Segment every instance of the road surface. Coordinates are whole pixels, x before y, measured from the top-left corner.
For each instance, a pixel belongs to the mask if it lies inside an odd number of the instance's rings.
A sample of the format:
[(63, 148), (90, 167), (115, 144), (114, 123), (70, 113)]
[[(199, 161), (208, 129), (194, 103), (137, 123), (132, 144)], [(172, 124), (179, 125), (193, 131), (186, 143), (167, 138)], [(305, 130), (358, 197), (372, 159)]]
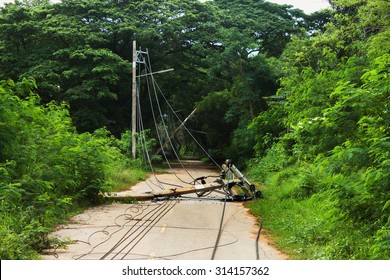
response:
[[(256, 218), (252, 216), (241, 202), (230, 202), (224, 203), (222, 193), (214, 192), (203, 198), (199, 198), (195, 195), (189, 195), (183, 198), (160, 201), (149, 201), (132, 204), (115, 203), (92, 208), (72, 218), (69, 223), (58, 228), (51, 235), (62, 240), (69, 240), (73, 242), (65, 249), (50, 250), (41, 258), (62, 260), (67, 259), (92, 260), (103, 259), (112, 260), (116, 259), (135, 260), (153, 259), (166, 260), (208, 260), (212, 258), (219, 260), (266, 260), (287, 259), (287, 257), (269, 244), (269, 239), (262, 230), (257, 247), (256, 239), (259, 228)], [(193, 166), (186, 170), (172, 169), (169, 173), (152, 176), (147, 180), (132, 187), (130, 190), (142, 192), (161, 187), (156, 181), (174, 183), (179, 179), (186, 182), (201, 176), (219, 175), (214, 171), (197, 166)], [(220, 232), (221, 218), (222, 226)]]

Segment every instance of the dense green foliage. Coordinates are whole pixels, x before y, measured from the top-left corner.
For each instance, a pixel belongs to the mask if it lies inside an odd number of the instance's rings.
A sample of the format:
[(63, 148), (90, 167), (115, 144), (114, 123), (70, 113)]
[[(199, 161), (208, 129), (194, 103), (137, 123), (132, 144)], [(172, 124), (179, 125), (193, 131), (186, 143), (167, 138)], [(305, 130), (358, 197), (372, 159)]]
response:
[(298, 256), (307, 258), (344, 259), (390, 259), (390, 253), (390, 102), (390, 43), (389, 4), (384, 1), (334, 1), (335, 8), (338, 12), (322, 34), (314, 37), (301, 36), (293, 39), (284, 52), (279, 62), (283, 73), (278, 94), (282, 101), (276, 102), (270, 110), (259, 115), (249, 127), (256, 132), (258, 158), (252, 161), (252, 171), (254, 176), (268, 185), (267, 194), (271, 197), (262, 205), (253, 206), (264, 215), (267, 224), (282, 236), (282, 244)]
[[(35, 258), (37, 250), (48, 246), (47, 231), (77, 206), (95, 203), (99, 200), (98, 193), (142, 177), (127, 159), (129, 148), (130, 101), (132, 41), (149, 50), (154, 70), (176, 69), (158, 76), (159, 85), (172, 105), (183, 119), (196, 108), (196, 115), (186, 124), (215, 159), (233, 158), (240, 167), (247, 165), (253, 179), (264, 184), (265, 199), (251, 204), (253, 211), (261, 216), (265, 226), (278, 236), (278, 243), (294, 257), (316, 259), (390, 259), (390, 133), (389, 98), (390, 45), (389, 2), (380, 0), (333, 0), (331, 9), (308, 15), (290, 6), (273, 4), (260, 0), (218, 0), (202, 2), (195, 0), (144, 1), (126, 0), (64, 0), (56, 5), (44, 0), (26, 0), (8, 4), (0, 10), (0, 125), (0, 197), (1, 201), (0, 254), (1, 258)], [(183, 136), (181, 146), (189, 154), (197, 154), (198, 150)], [(145, 127), (151, 127), (152, 119), (147, 108), (143, 108)], [(148, 135), (150, 149), (154, 147), (154, 135)], [(141, 104), (146, 101), (147, 95), (141, 95)], [(141, 83), (141, 92), (147, 85)]]
[[(38, 251), (50, 245), (47, 235), (55, 224), (67, 218), (71, 212), (81, 207), (96, 204), (101, 200), (99, 193), (111, 190), (112, 180), (118, 181), (118, 176), (123, 177), (123, 173), (129, 172), (130, 163), (120, 150), (118, 141), (108, 135), (107, 130), (101, 129), (93, 133), (77, 134), (70, 119), (67, 104), (57, 105), (52, 102), (44, 106), (40, 105), (40, 97), (33, 92), (36, 87), (35, 81), (26, 79), (16, 84), (11, 80), (0, 83), (0, 233), (0, 259), (25, 259), (36, 258)], [(135, 177), (134, 170), (131, 177)]]
[[(192, 129), (210, 134), (206, 142), (202, 134), (196, 135), (203, 144), (210, 143), (211, 150), (216, 150), (215, 156), (225, 158), (229, 152), (230, 140), (243, 132), (239, 129), (233, 136), (234, 129), (245, 127), (253, 117), (266, 107), (263, 97), (276, 92), (276, 77), (270, 69), (266, 57), (280, 55), (285, 45), (293, 34), (301, 33), (300, 27), (313, 26), (315, 21), (299, 10), (262, 1), (209, 1), (202, 3), (198, 0), (142, 1), (65, 0), (60, 3), (51, 4), (47, 1), (29, 1), (7, 4), (0, 12), (0, 79), (11, 79), (18, 81), (25, 77), (34, 77), (39, 85), (38, 92), (44, 102), (68, 102), (73, 121), (78, 130), (91, 132), (105, 125), (116, 137), (129, 127), (130, 114), (132, 41), (136, 40), (138, 45), (149, 50), (154, 70), (174, 68), (174, 72), (158, 76), (160, 86), (174, 107), (180, 109), (180, 116), (184, 119), (194, 108), (194, 104), (209, 94), (216, 92), (228, 93), (222, 99), (229, 99), (225, 106), (222, 125), (217, 126), (206, 118), (192, 123)], [(244, 150), (245, 158), (251, 157), (252, 150), (248, 142)], [(147, 127), (153, 121), (145, 108), (145, 122)], [(142, 103), (147, 96), (141, 95)], [(199, 108), (207, 113), (207, 108)], [(212, 145), (218, 142), (218, 148)], [(237, 150), (231, 147), (233, 153)], [(210, 137), (217, 134), (222, 136)]]

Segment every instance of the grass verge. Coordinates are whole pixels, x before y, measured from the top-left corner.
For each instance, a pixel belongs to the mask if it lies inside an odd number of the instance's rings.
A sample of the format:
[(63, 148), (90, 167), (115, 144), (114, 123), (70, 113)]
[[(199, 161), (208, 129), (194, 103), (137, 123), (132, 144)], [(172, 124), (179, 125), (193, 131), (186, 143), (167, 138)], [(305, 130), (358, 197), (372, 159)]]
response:
[(117, 192), (122, 191), (139, 182), (143, 180), (147, 177), (147, 173), (145, 171), (138, 169), (126, 168), (118, 171), (112, 175), (111, 181), (112, 191)]
[(297, 179), (291, 176), (294, 172), (293, 170), (286, 170), (283, 172), (269, 173), (262, 189), (264, 195), (264, 199), (253, 201), (247, 204), (253, 214), (259, 217), (263, 225), (273, 237), (275, 246), (285, 253), (289, 255), (291, 259), (324, 259), (326, 247), (331, 238), (329, 231), (328, 202), (323, 196), (317, 195), (313, 195), (308, 198), (300, 199), (297, 191), (298, 185)]
[[(334, 195), (335, 183), (353, 186), (354, 180), (349, 177), (345, 183), (338, 177), (338, 181), (332, 181), (332, 187), (326, 188), (325, 181), (330, 179), (325, 173), (317, 172), (313, 168), (299, 167), (295, 165), (276, 172), (269, 172), (264, 177), (262, 191), (264, 195), (264, 199), (253, 201), (247, 204), (253, 214), (257, 216), (263, 225), (273, 237), (274, 244), (284, 253), (289, 255), (291, 259), (297, 259), (310, 260), (314, 259), (325, 260), (382, 259), (387, 254), (382, 252), (384, 246), (380, 247), (381, 251), (372, 251), (377, 247), (373, 246), (376, 240), (375, 233), (372, 229), (372, 224), (359, 222), (349, 216), (339, 206), (350, 201), (345, 198), (341, 200)], [(385, 229), (379, 232), (384, 235), (388, 233)]]

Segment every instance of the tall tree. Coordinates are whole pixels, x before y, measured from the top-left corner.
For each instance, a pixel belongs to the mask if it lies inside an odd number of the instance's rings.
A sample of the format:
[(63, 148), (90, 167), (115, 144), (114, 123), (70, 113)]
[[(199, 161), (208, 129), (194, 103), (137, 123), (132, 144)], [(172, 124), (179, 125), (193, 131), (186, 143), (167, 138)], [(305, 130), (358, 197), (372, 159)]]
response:
[[(220, 118), (224, 121), (224, 125), (212, 126), (213, 118), (202, 117), (202, 121), (206, 124), (201, 129), (207, 132), (207, 136), (218, 135), (223, 136), (219, 141), (218, 149), (220, 157), (233, 157), (243, 162), (253, 154), (254, 136), (246, 128), (250, 121), (262, 111), (267, 109), (267, 103), (265, 97), (275, 94), (277, 87), (276, 82), (277, 78), (270, 64), (270, 58), (279, 56), (287, 43), (294, 34), (301, 34), (301, 29), (307, 24), (305, 15), (302, 11), (294, 9), (290, 6), (283, 6), (263, 1), (229, 1), (219, 0), (214, 2), (223, 15), (220, 19), (220, 27), (216, 32), (217, 42), (207, 57), (210, 63), (208, 70), (209, 79), (215, 85), (219, 86), (218, 94), (225, 102), (225, 112)], [(207, 99), (198, 104), (202, 111), (204, 106)], [(212, 92), (210, 97), (212, 101), (216, 92)], [(206, 115), (213, 114), (211, 107)], [(227, 131), (225, 127), (234, 127)]]
[(242, 32), (249, 34), (257, 47), (258, 51), (271, 56), (279, 56), (290, 39), (292, 35), (300, 32), (299, 28), (304, 27), (306, 16), (302, 10), (294, 9), (288, 5), (280, 5), (260, 0), (215, 0), (216, 5), (223, 11), (226, 16), (222, 24), (225, 28), (237, 27)]

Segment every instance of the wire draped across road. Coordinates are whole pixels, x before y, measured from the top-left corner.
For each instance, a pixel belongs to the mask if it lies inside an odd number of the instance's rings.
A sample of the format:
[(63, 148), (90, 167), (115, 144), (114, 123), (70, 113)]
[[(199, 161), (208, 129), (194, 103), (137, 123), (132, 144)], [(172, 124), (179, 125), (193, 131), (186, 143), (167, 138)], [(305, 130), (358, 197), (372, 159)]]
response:
[[(167, 99), (156, 82), (152, 69), (148, 51), (144, 52), (139, 52), (138, 59), (139, 67), (137, 94), (137, 118), (138, 144), (141, 148), (144, 161), (153, 175), (150, 183), (164, 190), (166, 185), (167, 186), (181, 187), (193, 184), (200, 184), (187, 169), (183, 163), (179, 155), (180, 153), (175, 146), (172, 140), (172, 135), (168, 130), (168, 126), (165, 119), (165, 115), (160, 104), (160, 96), (164, 102), (183, 128), (184, 131), (190, 135), (193, 140), (216, 167), (222, 170), (222, 168), (211, 156), (193, 135), (180, 118)], [(172, 174), (178, 179), (179, 183), (170, 183), (159, 180), (155, 175), (155, 169), (152, 163), (152, 156), (147, 146), (146, 131), (142, 114), (142, 110), (143, 106), (140, 102), (140, 77), (145, 77), (146, 83), (148, 102), (150, 104), (143, 104), (150, 106), (150, 109), (154, 125), (155, 132), (160, 150), (163, 158)], [(171, 161), (168, 155), (168, 149), (174, 157), (174, 159), (186, 173), (190, 180), (184, 179), (177, 174), (172, 166)], [(158, 120), (162, 120), (160, 127)], [(165, 144), (169, 144), (169, 148), (165, 147)], [(142, 74), (140, 73), (144, 70), (146, 73)]]
[[(117, 216), (115, 220), (115, 225), (108, 226), (91, 234), (86, 242), (82, 241), (77, 242), (87, 243), (92, 247), (85, 253), (73, 256), (77, 260), (86, 260), (90, 259), (111, 260), (136, 259), (147, 259), (151, 256), (145, 253), (141, 255), (139, 252), (147, 241), (145, 238), (151, 230), (157, 230), (163, 228), (157, 224), (181, 201), (177, 199), (160, 202), (153, 202), (142, 204), (135, 204), (127, 208), (124, 214)], [(213, 250), (213, 259), (217, 249), (235, 244), (240, 240), (232, 232), (225, 232), (225, 241), (211, 245), (209, 241), (207, 245), (195, 240), (189, 241), (190, 243), (197, 242), (195, 248), (187, 249), (185, 245), (182, 252), (178, 247), (172, 247), (172, 254), (158, 255), (153, 257), (157, 259), (169, 259), (196, 252)], [(219, 240), (221, 233), (221, 226), (219, 229), (215, 227), (178, 226), (174, 226), (166, 227), (177, 231), (179, 230), (192, 232), (199, 231), (211, 236), (217, 235)]]
[[(99, 260), (107, 259), (111, 260), (118, 259), (125, 259), (154, 226), (177, 204), (177, 201), (170, 200), (162, 203), (135, 204), (128, 208), (131, 213), (126, 213), (117, 217), (116, 220), (120, 218), (125, 218), (126, 222), (122, 224), (116, 224), (117, 229), (111, 233), (109, 233), (108, 228), (93, 233), (89, 238), (88, 243), (92, 246), (91, 239), (94, 235), (103, 234), (107, 235), (107, 238), (103, 241), (95, 245), (93, 245), (89, 252), (73, 257), (76, 259), (87, 259), (91, 258), (91, 255), (99, 255)], [(110, 245), (108, 249), (106, 244), (111, 244), (115, 238), (114, 245)], [(124, 229), (126, 233), (122, 233)]]

